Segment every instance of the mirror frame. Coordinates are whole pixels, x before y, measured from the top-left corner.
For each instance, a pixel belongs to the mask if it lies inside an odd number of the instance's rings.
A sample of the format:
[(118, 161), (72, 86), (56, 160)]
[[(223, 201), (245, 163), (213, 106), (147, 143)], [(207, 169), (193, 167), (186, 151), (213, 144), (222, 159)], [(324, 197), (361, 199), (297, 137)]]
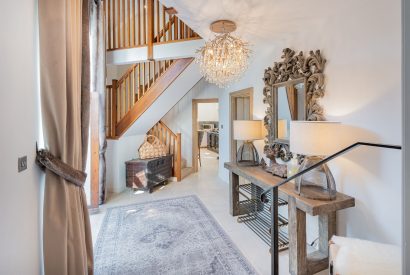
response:
[(277, 87), (284, 86), (294, 83), (300, 83), (304, 80), (305, 104), (305, 119), (311, 121), (320, 121), (325, 120), (323, 112), (323, 107), (318, 103), (319, 99), (323, 97), (325, 93), (324, 86), (324, 69), (326, 61), (322, 56), (320, 50), (310, 51), (306, 58), (301, 50), (297, 56), (294, 51), (289, 48), (285, 48), (281, 57), (282, 61), (274, 62), (273, 67), (269, 67), (265, 69), (263, 81), (265, 85), (263, 89), (263, 102), (268, 105), (264, 119), (264, 125), (267, 131), (264, 150), (266, 157), (276, 162), (275, 158), (279, 158), (286, 163), (292, 158), (292, 154), (289, 149), (288, 140), (277, 140)]

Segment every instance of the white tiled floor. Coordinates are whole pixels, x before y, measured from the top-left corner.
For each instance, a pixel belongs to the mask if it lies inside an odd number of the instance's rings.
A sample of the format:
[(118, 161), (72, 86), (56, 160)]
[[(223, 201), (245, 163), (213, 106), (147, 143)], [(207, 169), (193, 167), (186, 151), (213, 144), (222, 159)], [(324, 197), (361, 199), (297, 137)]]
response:
[[(152, 194), (146, 193), (135, 195), (130, 189), (120, 194), (114, 194), (110, 196), (106, 204), (100, 208), (100, 213), (91, 215), (91, 220), (93, 239), (95, 241), (105, 213), (105, 209), (110, 207), (166, 198), (185, 196), (194, 194), (198, 196), (221, 226), (243, 254), (258, 272), (260, 274), (270, 274), (270, 256), (268, 246), (261, 240), (249, 229), (245, 225), (237, 223), (236, 218), (229, 215), (228, 200), (228, 184), (219, 179), (217, 175), (218, 163), (215, 153), (202, 149), (201, 153), (202, 161), (202, 166), (199, 173), (193, 174), (189, 176), (180, 182), (172, 182), (160, 189), (155, 190)], [(280, 254), (280, 274), (288, 275), (288, 253), (285, 251)]]

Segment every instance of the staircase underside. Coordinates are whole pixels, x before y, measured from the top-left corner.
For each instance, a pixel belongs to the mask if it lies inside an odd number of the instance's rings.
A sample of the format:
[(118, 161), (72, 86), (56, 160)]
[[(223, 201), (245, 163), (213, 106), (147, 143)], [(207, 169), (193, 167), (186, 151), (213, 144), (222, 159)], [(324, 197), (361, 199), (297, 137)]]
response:
[[(204, 39), (192, 38), (190, 39), (180, 40), (172, 42), (154, 44), (153, 49), (153, 60), (166, 60), (184, 58), (195, 57), (196, 51), (198, 49), (204, 45)], [(133, 64), (149, 60), (148, 57), (148, 46), (141, 46), (137, 47), (125, 49), (111, 50), (107, 51), (106, 60), (107, 64), (112, 65), (116, 65)]]
[(145, 111), (143, 112), (129, 124), (129, 128), (124, 133), (125, 136), (139, 135), (143, 135), (173, 107), (201, 78), (198, 66), (192, 59), (187, 59), (191, 61), (185, 69), (165, 90), (150, 106), (144, 107)]

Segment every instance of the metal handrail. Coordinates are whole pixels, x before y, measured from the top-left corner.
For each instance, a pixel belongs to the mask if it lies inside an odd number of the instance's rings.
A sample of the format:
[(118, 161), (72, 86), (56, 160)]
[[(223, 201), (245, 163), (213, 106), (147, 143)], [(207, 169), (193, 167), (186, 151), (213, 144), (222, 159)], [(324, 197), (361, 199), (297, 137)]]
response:
[(397, 145), (379, 144), (375, 143), (363, 142), (357, 142), (327, 157), (313, 165), (295, 174), (284, 180), (272, 187), (264, 191), (261, 195), (261, 201), (264, 203), (268, 203), (269, 201), (267, 198), (267, 194), (274, 188), (276, 188), (302, 175), (320, 166), (341, 155), (359, 146), (367, 146), (384, 148), (401, 150), (402, 148), (401, 146)]
[(309, 167), (286, 179), (268, 189), (261, 194), (261, 200), (264, 204), (269, 202), (267, 195), (270, 191), (272, 195), (271, 208), (271, 217), (272, 221), (271, 228), (272, 235), (271, 236), (271, 275), (279, 275), (279, 253), (278, 248), (279, 242), (278, 233), (278, 191), (280, 186), (310, 171), (345, 153), (351, 150), (356, 147), (364, 145), (365, 146), (378, 147), (382, 148), (395, 149), (401, 150), (402, 147), (397, 145), (390, 145), (373, 143), (363, 142), (357, 142), (337, 152)]

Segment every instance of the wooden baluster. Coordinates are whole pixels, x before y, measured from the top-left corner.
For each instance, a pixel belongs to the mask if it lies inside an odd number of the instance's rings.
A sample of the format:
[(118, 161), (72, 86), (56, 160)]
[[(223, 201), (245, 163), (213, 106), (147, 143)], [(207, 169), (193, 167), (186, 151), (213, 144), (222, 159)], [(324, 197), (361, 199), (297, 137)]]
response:
[(125, 0), (122, 0), (122, 19), (121, 17), (122, 21), (122, 48), (125, 48), (126, 46), (126, 32), (125, 28), (126, 24), (125, 13)]
[(172, 15), (168, 14), (168, 31), (167, 29), (168, 37), (168, 41), (171, 41), (172, 39), (172, 31), (171, 26), (172, 28), (171, 21), (171, 16)]
[[(172, 40), (177, 40), (178, 38), (177, 39), (178, 35), (178, 17), (177, 17), (174, 15), (172, 23), (174, 30), (174, 34), (172, 36)], [(172, 31), (172, 28), (171, 29)]]
[(137, 36), (138, 46), (141, 45), (141, 2), (142, 1), (138, 0), (137, 5), (137, 17), (138, 23), (137, 30), (138, 28)]
[(146, 72), (145, 67), (146, 69), (146, 64), (144, 61), (143, 66), (143, 75), (142, 73), (143, 81), (143, 93), (142, 93), (144, 96), (145, 92), (146, 76)]
[(127, 0), (127, 28), (128, 44), (127, 44), (129, 48), (131, 45), (131, 30), (130, 32), (131, 26), (131, 20), (130, 3), (131, 1), (135, 1), (133, 0)]
[(150, 87), (151, 85), (151, 64), (152, 62), (150, 61), (147, 63), (148, 67), (148, 72), (147, 76), (148, 80), (148, 87), (147, 91)]
[(137, 0), (130, 0), (131, 4), (131, 20), (132, 18), (131, 27), (131, 46), (134, 47), (135, 47), (136, 40), (135, 37), (136, 32), (135, 29), (135, 1)]
[(128, 76), (126, 80), (127, 92), (127, 113), (130, 110), (131, 106), (131, 89), (130, 84), (131, 80), (129, 76)]
[(127, 111), (126, 108), (126, 86), (124, 80), (121, 85), (122, 87), (122, 110), (123, 112), (122, 117), (124, 117)]
[(129, 111), (131, 109), (133, 105), (132, 94), (132, 70), (128, 78), (128, 87), (129, 93), (128, 91), (129, 97), (128, 107)]
[(138, 64), (137, 67), (137, 94), (138, 92), (137, 97), (137, 101), (139, 101), (140, 97), (140, 77), (141, 71), (140, 64)]
[(166, 19), (165, 9), (163, 5), (161, 5), (162, 11), (162, 26), (163, 32), (162, 34), (163, 38), (163, 42), (166, 42), (166, 37), (165, 28), (166, 24), (165, 20), (166, 22), (165, 17)]
[(148, 24), (147, 35), (148, 35), (147, 39), (148, 49), (148, 59), (151, 60), (153, 59), (153, 50), (154, 34), (155, 36), (154, 29), (154, 0), (146, 0), (148, 1), (147, 6), (147, 12)]
[(132, 106), (134, 105), (136, 101), (135, 100), (135, 68), (136, 68), (134, 65), (132, 72)]
[(158, 62), (154, 61), (153, 64), (153, 84), (156, 80), (156, 63)]
[(108, 38), (106, 44), (107, 42), (107, 49), (111, 49), (112, 47), (111, 29), (111, 0), (107, 0), (103, 3), (107, 2), (106, 18), (107, 18), (106, 22), (107, 26), (107, 34)]
[[(145, 45), (147, 44), (146, 27), (146, 23), (147, 7), (146, 2), (147, 0), (143, 0), (143, 19), (142, 17), (143, 21), (143, 44)], [(151, 0), (148, 0), (149, 1)]]
[[(119, 30), (120, 22), (120, 1), (113, 0), (113, 6), (112, 4), (113, 10), (113, 14), (112, 12), (113, 18), (112, 23), (113, 27), (114, 43), (114, 49), (119, 48), (120, 46), (120, 28)], [(115, 13), (115, 9), (117, 9), (117, 13)]]
[(156, 38), (155, 42), (160, 42), (160, 30), (161, 32), (160, 23), (160, 5), (159, 0), (156, 0), (156, 20), (157, 36), (157, 40)]
[(179, 23), (180, 27), (180, 39), (181, 39), (185, 38), (183, 36), (183, 32), (184, 28), (183, 25), (184, 25), (183, 21), (180, 21), (180, 25)]
[(124, 84), (124, 80), (120, 81), (120, 85), (119, 83), (120, 87), (121, 99), (120, 105), (121, 111), (121, 119), (124, 115), (125, 113), (125, 97)]
[(111, 136), (114, 137), (116, 136), (116, 132), (117, 114), (117, 80), (113, 79), (115, 80), (112, 80), (112, 92), (111, 111)]
[(179, 21), (178, 17), (175, 16), (174, 18), (174, 22), (173, 26), (174, 24), (173, 28), (174, 32), (173, 36), (173, 40), (178, 40), (178, 19)]
[(122, 102), (123, 104), (122, 88), (122, 84), (123, 83), (119, 82), (118, 86), (119, 102), (118, 100), (119, 115), (118, 119), (120, 120), (122, 117), (123, 112), (122, 107), (123, 109), (123, 105)]

